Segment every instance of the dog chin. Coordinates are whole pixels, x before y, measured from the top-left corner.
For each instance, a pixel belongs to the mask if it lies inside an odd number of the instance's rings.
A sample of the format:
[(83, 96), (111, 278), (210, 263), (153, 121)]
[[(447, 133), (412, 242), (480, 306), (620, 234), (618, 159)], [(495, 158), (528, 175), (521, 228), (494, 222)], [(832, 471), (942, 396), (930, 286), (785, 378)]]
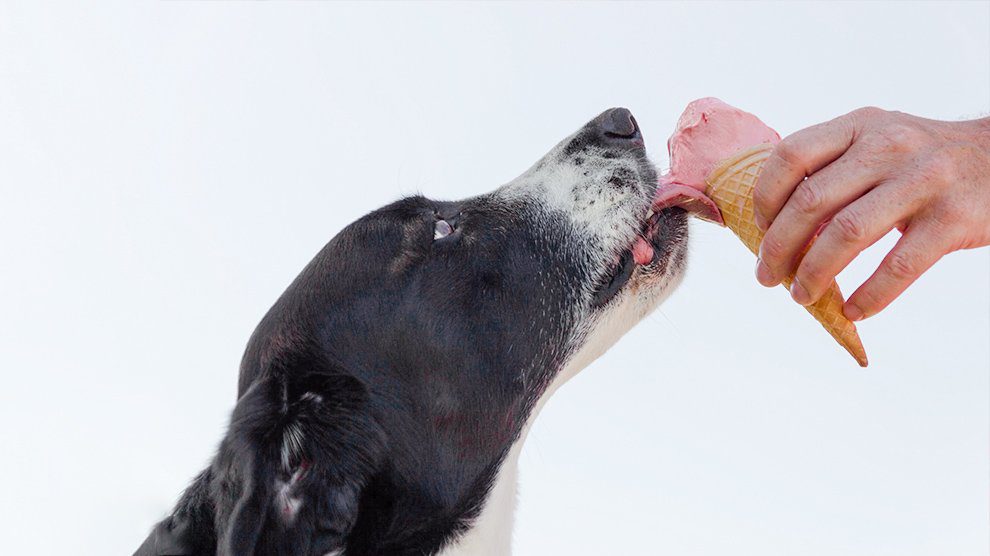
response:
[(550, 394), (607, 351), (623, 336), (637, 324), (658, 308), (680, 284), (684, 277), (686, 253), (686, 242), (674, 247), (663, 264), (656, 264), (639, 267), (622, 291), (605, 307), (589, 319), (589, 323), (582, 328), (581, 337), (577, 340), (580, 346), (568, 360), (546, 392)]

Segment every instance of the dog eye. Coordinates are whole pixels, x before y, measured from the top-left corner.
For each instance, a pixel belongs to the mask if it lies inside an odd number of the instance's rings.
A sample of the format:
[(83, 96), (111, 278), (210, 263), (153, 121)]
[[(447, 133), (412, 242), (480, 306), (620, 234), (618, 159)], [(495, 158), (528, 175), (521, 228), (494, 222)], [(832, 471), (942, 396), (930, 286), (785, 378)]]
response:
[(435, 223), (434, 232), (434, 240), (441, 239), (450, 235), (454, 230), (452, 226), (448, 222), (444, 220), (439, 220)]

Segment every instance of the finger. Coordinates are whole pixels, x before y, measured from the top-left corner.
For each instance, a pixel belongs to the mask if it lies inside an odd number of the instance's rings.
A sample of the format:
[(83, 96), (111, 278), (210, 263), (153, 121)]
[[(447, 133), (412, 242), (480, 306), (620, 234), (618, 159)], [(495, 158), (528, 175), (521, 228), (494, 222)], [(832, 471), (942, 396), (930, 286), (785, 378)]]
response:
[(942, 228), (926, 225), (909, 225), (908, 229), (871, 277), (849, 298), (844, 307), (844, 314), (851, 320), (855, 321), (872, 316), (883, 310), (922, 274), (947, 252), (952, 241), (950, 236)]
[(774, 285), (784, 277), (791, 275), (802, 253), (822, 223), (873, 188), (880, 178), (877, 168), (864, 162), (854, 145), (845, 155), (813, 174), (798, 187), (776, 217), (766, 234), (761, 245), (760, 258), (765, 268), (761, 278), (770, 277), (764, 285)]
[(840, 157), (852, 144), (854, 137), (853, 119), (849, 114), (799, 131), (787, 137), (776, 146), (764, 165), (754, 189), (754, 205), (756, 221), (761, 230), (766, 230), (773, 221), (792, 193), (805, 177), (814, 173)]
[(817, 301), (831, 286), (836, 276), (860, 253), (896, 227), (907, 221), (922, 203), (922, 199), (910, 195), (913, 189), (903, 183), (896, 182), (879, 185), (838, 212), (824, 227), (807, 252), (800, 261), (791, 288), (792, 297), (801, 305), (809, 305)]

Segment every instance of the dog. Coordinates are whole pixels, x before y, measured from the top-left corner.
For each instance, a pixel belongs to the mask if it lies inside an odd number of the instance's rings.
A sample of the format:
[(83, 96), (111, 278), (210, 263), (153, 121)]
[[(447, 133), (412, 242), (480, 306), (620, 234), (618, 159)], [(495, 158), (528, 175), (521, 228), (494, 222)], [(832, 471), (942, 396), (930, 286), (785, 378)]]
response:
[(228, 429), (210, 466), (196, 477), (168, 517), (156, 525), (135, 556), (196, 555), (445, 555), (509, 554), (518, 458), (531, 423), (554, 390), (599, 356), (663, 301), (682, 279), (686, 257), (689, 214), (677, 207), (653, 210), (658, 174), (646, 154), (640, 129), (628, 109), (614, 108), (602, 113), (560, 143), (521, 176), (487, 194), (449, 203), (413, 195), (374, 211), (347, 226), (321, 250), (270, 309), (252, 335), (241, 363), (237, 400)]

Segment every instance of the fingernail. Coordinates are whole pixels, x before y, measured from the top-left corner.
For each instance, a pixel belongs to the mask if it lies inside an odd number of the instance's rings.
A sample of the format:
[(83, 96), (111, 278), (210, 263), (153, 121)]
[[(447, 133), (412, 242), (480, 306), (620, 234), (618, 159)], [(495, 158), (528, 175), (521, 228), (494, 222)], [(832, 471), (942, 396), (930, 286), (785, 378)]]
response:
[(811, 297), (807, 290), (801, 285), (799, 281), (795, 278), (790, 288), (790, 292), (794, 301), (802, 305), (809, 305), (812, 301)]
[(758, 282), (762, 285), (768, 287), (776, 286), (779, 282), (775, 278), (767, 265), (760, 259), (758, 259), (756, 267), (756, 277)]
[(846, 303), (843, 309), (844, 315), (851, 321), (859, 321), (863, 319), (865, 315), (863, 311), (857, 306), (850, 303)]
[(763, 218), (759, 213), (754, 214), (754, 219), (757, 226), (761, 231), (766, 232), (769, 226), (768, 222)]

